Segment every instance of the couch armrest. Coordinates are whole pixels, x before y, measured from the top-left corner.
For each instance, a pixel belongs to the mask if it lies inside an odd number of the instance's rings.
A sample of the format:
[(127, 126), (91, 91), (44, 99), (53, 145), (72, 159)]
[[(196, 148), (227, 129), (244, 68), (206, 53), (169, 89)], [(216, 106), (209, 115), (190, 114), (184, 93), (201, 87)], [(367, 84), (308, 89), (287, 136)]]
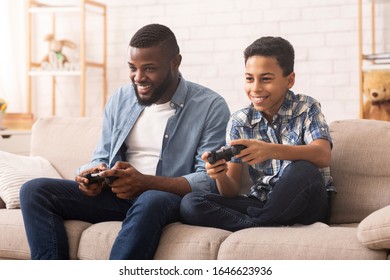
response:
[(365, 218), (358, 226), (357, 237), (362, 243), (362, 244), (371, 249), (390, 249), (390, 205), (389, 205), (374, 212)]

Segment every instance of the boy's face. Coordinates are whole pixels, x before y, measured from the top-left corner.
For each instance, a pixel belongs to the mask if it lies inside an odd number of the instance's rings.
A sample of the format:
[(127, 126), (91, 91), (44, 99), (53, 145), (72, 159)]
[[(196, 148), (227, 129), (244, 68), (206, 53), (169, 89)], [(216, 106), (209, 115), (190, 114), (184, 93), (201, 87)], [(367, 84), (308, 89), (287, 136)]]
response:
[(283, 71), (274, 57), (253, 56), (248, 58), (245, 66), (246, 70), (245, 77), (246, 80), (245, 87), (246, 94), (253, 104), (255, 109), (262, 112), (266, 119), (271, 122), (274, 115), (277, 113), (284, 101), (287, 90), (293, 86), (295, 81), (295, 73), (293, 72), (287, 76), (283, 76)]

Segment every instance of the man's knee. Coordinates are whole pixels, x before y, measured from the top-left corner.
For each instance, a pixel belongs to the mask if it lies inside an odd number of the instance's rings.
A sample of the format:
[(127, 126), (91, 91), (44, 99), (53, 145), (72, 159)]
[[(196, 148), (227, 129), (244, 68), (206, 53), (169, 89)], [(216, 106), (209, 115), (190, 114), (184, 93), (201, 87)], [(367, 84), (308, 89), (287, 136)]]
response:
[(141, 206), (146, 212), (148, 208), (152, 211), (163, 211), (171, 209), (178, 209), (180, 204), (181, 196), (168, 192), (161, 191), (155, 190), (148, 190), (140, 195), (137, 199), (133, 206), (140, 209)]
[(28, 181), (24, 183), (21, 187), (19, 193), (21, 206), (22, 205), (32, 200), (32, 196), (33, 198), (40, 190), (43, 185), (44, 187), (44, 179), (40, 178), (36, 178)]
[(174, 200), (179, 197), (178, 195), (168, 192), (156, 190), (148, 190), (139, 195), (137, 201), (157, 202), (165, 201)]

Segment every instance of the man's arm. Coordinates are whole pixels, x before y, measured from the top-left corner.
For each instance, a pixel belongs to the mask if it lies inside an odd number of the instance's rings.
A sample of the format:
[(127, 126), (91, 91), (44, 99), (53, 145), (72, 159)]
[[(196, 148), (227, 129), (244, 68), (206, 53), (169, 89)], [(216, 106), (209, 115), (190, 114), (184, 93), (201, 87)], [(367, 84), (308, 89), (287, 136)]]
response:
[(208, 107), (207, 115), (202, 133), (195, 156), (194, 163), (194, 173), (189, 174), (182, 176), (189, 182), (192, 191), (209, 191), (211, 187), (215, 187), (215, 181), (206, 173), (205, 162), (202, 158), (202, 154), (205, 152), (215, 150), (225, 145), (226, 126), (230, 116), (230, 112), (226, 102), (223, 98), (218, 98)]
[(141, 173), (128, 163), (129, 162), (118, 161), (111, 170), (102, 171), (99, 175), (103, 177), (114, 176), (118, 177), (110, 186), (112, 191), (116, 194), (118, 198), (126, 199), (130, 199), (135, 197), (148, 190), (157, 190), (174, 193), (180, 196), (183, 196), (191, 191), (190, 183), (183, 177), (176, 177), (172, 178), (160, 176), (149, 175), (145, 175)]

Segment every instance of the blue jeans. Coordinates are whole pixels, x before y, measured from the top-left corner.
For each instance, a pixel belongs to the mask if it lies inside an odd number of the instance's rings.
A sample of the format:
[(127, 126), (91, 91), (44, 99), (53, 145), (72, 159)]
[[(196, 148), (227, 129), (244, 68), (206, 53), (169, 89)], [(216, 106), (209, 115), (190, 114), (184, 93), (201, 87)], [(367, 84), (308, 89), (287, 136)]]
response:
[(278, 226), (284, 226), (298, 223), (307, 225), (316, 222), (328, 222), (329, 208), (326, 190), (322, 176), (317, 167), (310, 163), (305, 161), (297, 161), (290, 164), (276, 183), (273, 189), (265, 203), (254, 197), (240, 196), (236, 198), (225, 198), (218, 194), (208, 194), (197, 192), (187, 194), (182, 200), (180, 210), (181, 217), (182, 221), (189, 224), (219, 228), (232, 231), (253, 227)]
[(64, 225), (64, 220), (79, 220), (94, 223), (109, 221), (122, 221), (122, 227), (112, 247), (110, 259), (152, 259), (156, 251), (163, 228), (168, 224), (179, 220), (179, 209), (181, 197), (172, 193), (150, 190), (143, 193), (135, 199), (129, 200), (119, 199), (108, 189), (103, 190), (98, 196), (91, 197), (85, 195), (80, 191), (76, 182), (71, 180), (40, 178), (25, 182), (20, 191), (21, 208), (32, 259), (69, 259), (68, 241)]

